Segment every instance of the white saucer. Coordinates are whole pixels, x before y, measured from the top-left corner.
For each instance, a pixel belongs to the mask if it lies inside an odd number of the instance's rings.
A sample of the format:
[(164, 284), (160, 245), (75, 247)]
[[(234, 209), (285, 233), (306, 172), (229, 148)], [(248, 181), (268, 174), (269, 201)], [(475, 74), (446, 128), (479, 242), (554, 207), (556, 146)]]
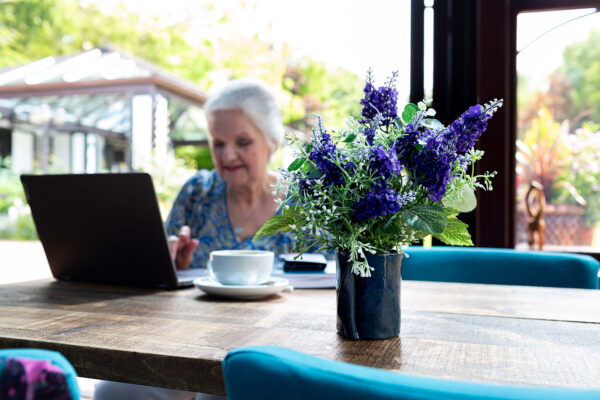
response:
[(268, 284), (250, 285), (224, 285), (216, 281), (208, 276), (196, 278), (193, 282), (196, 287), (205, 293), (216, 296), (237, 299), (255, 299), (265, 297), (279, 292), (283, 290), (289, 285), (289, 281), (285, 278), (271, 277)]

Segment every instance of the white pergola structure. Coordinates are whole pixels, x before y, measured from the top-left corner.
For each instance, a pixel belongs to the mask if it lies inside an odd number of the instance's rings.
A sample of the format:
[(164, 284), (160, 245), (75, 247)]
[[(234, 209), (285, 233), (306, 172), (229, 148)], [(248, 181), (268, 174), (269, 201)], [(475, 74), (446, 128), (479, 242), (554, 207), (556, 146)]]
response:
[(0, 157), (11, 157), (13, 169), (18, 172), (29, 172), (35, 170), (79, 173), (105, 171), (139, 170), (153, 159), (161, 165), (171, 152), (173, 140), (204, 142), (208, 136), (202, 107), (208, 96), (191, 83), (169, 74), (148, 62), (114, 48), (104, 47), (62, 57), (47, 57), (27, 64), (0, 70)]

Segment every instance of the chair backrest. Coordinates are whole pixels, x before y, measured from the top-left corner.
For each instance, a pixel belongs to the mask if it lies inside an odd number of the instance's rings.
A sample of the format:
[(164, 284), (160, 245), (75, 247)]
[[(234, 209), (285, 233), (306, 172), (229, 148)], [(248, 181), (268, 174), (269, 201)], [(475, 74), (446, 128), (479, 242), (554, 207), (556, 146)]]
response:
[(53, 351), (37, 349), (0, 349), (0, 399), (55, 400), (80, 400), (80, 394), (76, 379), (77, 375), (74, 369), (67, 359), (59, 353)]
[(491, 248), (439, 247), (425, 248), (414, 246), (405, 250), (409, 257), (405, 257), (402, 261), (402, 279), (413, 280), (456, 282), (561, 287), (598, 289), (599, 284), (598, 277), (599, 262), (590, 256), (567, 253), (546, 252)]
[(264, 346), (251, 346), (230, 351), (223, 362), (223, 371), (229, 400), (290, 400), (313, 399), (341, 400), (364, 399), (375, 400), (426, 399), (458, 399), (481, 400), (517, 399), (522, 400), (542, 399), (546, 400), (561, 399), (579, 400), (600, 398), (600, 390), (564, 389), (480, 384), (419, 377), (359, 366), (341, 362), (329, 361), (280, 347)]

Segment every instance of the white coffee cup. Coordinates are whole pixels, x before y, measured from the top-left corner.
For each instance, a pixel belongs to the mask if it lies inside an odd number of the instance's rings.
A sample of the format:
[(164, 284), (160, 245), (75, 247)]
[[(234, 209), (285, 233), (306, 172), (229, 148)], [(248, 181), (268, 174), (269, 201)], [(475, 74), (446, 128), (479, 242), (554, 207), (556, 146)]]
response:
[(224, 285), (249, 285), (260, 284), (268, 281), (273, 269), (274, 255), (273, 251), (251, 250), (221, 250), (210, 252), (210, 260), (207, 266), (210, 276), (217, 281)]

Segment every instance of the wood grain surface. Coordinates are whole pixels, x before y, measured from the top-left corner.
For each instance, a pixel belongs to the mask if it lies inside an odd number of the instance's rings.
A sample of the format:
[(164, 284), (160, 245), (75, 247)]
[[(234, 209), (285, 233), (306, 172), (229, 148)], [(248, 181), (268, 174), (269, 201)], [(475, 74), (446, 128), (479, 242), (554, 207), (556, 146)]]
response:
[(220, 363), (229, 350), (246, 345), (276, 345), (291, 348), (324, 358), (424, 376), (472, 381), (574, 387), (600, 387), (600, 291), (591, 290), (406, 281), (402, 283), (402, 325), (400, 338), (377, 341), (350, 341), (336, 334), (336, 306), (334, 290), (299, 290), (254, 301), (219, 300), (205, 295), (196, 289), (165, 291), (62, 282), (47, 280), (0, 286), (0, 347), (32, 347), (58, 350), (67, 357), (81, 376), (219, 394), (225, 393)]

